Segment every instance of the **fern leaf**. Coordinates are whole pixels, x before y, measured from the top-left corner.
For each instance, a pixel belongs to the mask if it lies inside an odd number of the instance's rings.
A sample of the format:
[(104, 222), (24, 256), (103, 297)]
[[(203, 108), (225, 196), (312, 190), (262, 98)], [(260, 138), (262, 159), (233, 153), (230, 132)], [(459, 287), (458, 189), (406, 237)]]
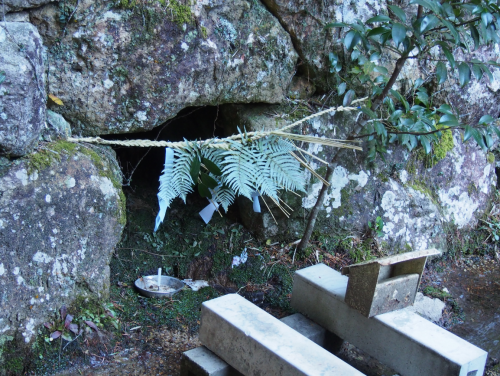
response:
[(190, 173), (190, 169), (193, 162), (194, 158), (199, 158), (199, 150), (196, 144), (187, 142), (187, 147), (184, 149), (175, 149), (175, 156), (176, 156), (172, 179), (173, 179), (173, 184), (176, 188), (179, 193), (179, 195), (185, 203), (187, 194), (193, 191), (193, 180)]
[(223, 152), (224, 158), (222, 172), (223, 172), (222, 179), (224, 183), (238, 194), (251, 199), (251, 193), (256, 190), (255, 183), (255, 178), (259, 173), (258, 167), (259, 163), (258, 158), (251, 148), (246, 147), (242, 143), (231, 141), (232, 149), (228, 151)]
[(300, 163), (296, 159), (291, 156), (289, 152), (295, 149), (294, 145), (290, 142), (274, 136), (264, 139), (262, 143), (258, 143), (257, 145), (266, 160), (266, 169), (270, 171), (270, 176), (276, 185), (284, 187), (286, 190), (299, 191), (304, 191), (304, 180)]
[(222, 185), (222, 186), (218, 188), (215, 192), (214, 196), (214, 200), (220, 204), (223, 208), (226, 213), (227, 213), (228, 209), (229, 206), (233, 204), (236, 196), (236, 193), (230, 188), (226, 186)]
[(159, 179), (160, 184), (159, 191), (157, 195), (158, 197), (160, 210), (156, 218), (154, 231), (156, 232), (159, 226), (163, 221), (167, 209), (170, 205), (173, 199), (179, 195), (179, 192), (176, 186), (172, 184), (173, 180), (172, 180), (174, 165), (174, 152), (171, 148), (166, 148), (165, 162), (164, 167), (162, 174)]

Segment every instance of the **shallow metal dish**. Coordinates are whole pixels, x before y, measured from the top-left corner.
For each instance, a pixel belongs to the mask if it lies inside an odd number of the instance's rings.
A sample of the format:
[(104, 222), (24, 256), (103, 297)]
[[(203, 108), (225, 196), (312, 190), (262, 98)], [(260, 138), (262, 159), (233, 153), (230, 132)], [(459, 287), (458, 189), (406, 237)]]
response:
[(135, 285), (141, 294), (148, 297), (170, 297), (181, 290), (185, 284), (179, 279), (167, 276), (161, 276), (161, 285), (162, 291), (157, 291), (157, 287), (158, 275), (151, 275), (149, 276), (145, 276), (136, 280)]

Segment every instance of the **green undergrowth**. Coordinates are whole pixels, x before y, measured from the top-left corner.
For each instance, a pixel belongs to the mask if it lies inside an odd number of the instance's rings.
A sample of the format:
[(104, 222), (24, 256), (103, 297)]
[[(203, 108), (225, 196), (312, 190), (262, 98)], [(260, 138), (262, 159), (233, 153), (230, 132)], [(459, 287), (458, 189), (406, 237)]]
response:
[[(112, 303), (101, 301), (94, 297), (88, 296), (78, 296), (67, 309), (67, 313), (73, 317), (71, 322), (78, 325), (82, 332), (78, 335), (63, 329), (64, 323), (59, 312), (61, 307), (54, 307), (54, 315), (47, 323), (52, 325), (51, 329), (41, 326), (38, 330), (36, 339), (32, 346), (22, 351), (23, 360), (21, 373), (11, 373), (15, 375), (20, 374), (49, 375), (75, 365), (82, 366), (89, 364), (89, 354), (103, 354), (108, 347), (112, 347), (121, 335), (121, 316)], [(61, 337), (54, 339), (50, 338), (51, 334), (57, 330), (64, 330), (63, 335), (71, 338), (71, 342)], [(89, 320), (99, 329), (98, 333), (84, 322)], [(18, 355), (19, 349), (14, 349)]]
[[(231, 212), (220, 217), (217, 211), (208, 225), (201, 220), (198, 213), (207, 204), (205, 200), (188, 196), (188, 205), (176, 200), (168, 210), (166, 218), (155, 234), (153, 229), (157, 203), (155, 190), (143, 187), (135, 190), (141, 193), (140, 205), (131, 206), (136, 200), (132, 191), (127, 193), (130, 205), (128, 215), (129, 221), (125, 229), (121, 243), (117, 247), (111, 263), (111, 300), (121, 307), (124, 319), (128, 326), (144, 326), (165, 325), (169, 327), (197, 331), (199, 324), (201, 303), (225, 293), (237, 292), (244, 296), (258, 292), (263, 292), (263, 306), (282, 312), (290, 312), (289, 300), (292, 289), (292, 276), (295, 269), (280, 262), (242, 226), (233, 220)], [(196, 292), (187, 289), (180, 292), (171, 299), (153, 299), (140, 296), (133, 287), (134, 281), (142, 276), (155, 275), (161, 266), (163, 275), (168, 275), (181, 279), (190, 278), (207, 280), (213, 287), (204, 288)], [(231, 268), (233, 257), (241, 255), (245, 248), (248, 255), (247, 262)]]

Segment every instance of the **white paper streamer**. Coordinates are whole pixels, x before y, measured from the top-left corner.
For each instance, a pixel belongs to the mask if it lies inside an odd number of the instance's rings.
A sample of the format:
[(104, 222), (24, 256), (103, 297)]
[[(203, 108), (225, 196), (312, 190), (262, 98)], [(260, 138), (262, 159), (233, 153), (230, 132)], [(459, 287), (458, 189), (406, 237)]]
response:
[(216, 203), (216, 207), (211, 201), (210, 204), (203, 209), (203, 210), (199, 212), (199, 214), (206, 224), (208, 224), (212, 217), (215, 211), (218, 209), (219, 205), (220, 204)]
[(261, 213), (261, 209), (259, 200), (259, 196), (260, 196), (259, 192), (255, 191), (254, 191), (251, 196), (253, 199), (253, 208), (254, 212), (259, 213)]

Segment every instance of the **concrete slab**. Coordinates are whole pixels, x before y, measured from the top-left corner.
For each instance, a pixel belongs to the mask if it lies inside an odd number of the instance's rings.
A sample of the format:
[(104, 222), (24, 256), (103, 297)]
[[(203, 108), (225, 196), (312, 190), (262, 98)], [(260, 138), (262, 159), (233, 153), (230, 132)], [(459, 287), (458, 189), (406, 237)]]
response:
[(357, 310), (367, 317), (371, 317), (380, 314), (404, 308), (413, 304), (422, 273), (428, 256), (439, 254), (438, 250), (430, 249), (385, 257), (360, 263), (342, 269), (342, 275), (349, 274), (349, 280), (345, 300), (346, 304)]
[(486, 352), (417, 315), (405, 309), (391, 312), (368, 318), (349, 306), (344, 301), (348, 282), (348, 278), (323, 264), (317, 265), (295, 272), (291, 306), (326, 329), (334, 333), (397, 371), (403, 376), (483, 376), (487, 356)]
[(330, 353), (269, 314), (236, 294), (230, 294), (202, 303), (202, 319), (199, 337), (203, 344), (237, 370), (247, 376), (270, 375), (276, 376), (315, 375), (344, 375), (354, 376), (363, 374)]
[[(181, 376), (239, 376), (241, 374), (204, 346), (203, 346), (184, 352), (181, 364)], [(344, 341), (334, 334), (327, 331), (300, 313), (298, 313), (279, 319), (284, 323), (299, 333), (330, 352), (334, 354), (339, 351)]]
[(204, 346), (201, 346), (194, 349), (184, 352), (181, 361), (181, 372), (180, 376), (244, 376), (239, 372), (237, 371)]

